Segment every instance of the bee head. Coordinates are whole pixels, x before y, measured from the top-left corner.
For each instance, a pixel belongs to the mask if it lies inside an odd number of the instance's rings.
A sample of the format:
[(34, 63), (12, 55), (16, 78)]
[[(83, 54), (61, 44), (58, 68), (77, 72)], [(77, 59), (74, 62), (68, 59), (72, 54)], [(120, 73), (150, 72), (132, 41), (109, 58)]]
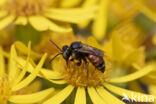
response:
[(62, 48), (63, 54), (63, 58), (66, 60), (68, 60), (71, 55), (71, 49), (66, 45), (65, 44)]

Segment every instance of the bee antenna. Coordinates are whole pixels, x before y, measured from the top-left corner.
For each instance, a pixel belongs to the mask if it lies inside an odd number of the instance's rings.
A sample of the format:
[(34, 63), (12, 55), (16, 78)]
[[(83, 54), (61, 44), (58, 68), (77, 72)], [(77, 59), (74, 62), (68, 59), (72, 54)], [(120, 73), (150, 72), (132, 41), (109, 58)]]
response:
[(49, 41), (58, 49), (62, 52), (62, 49), (51, 40)]
[(59, 53), (55, 55), (49, 62), (50, 63), (58, 56), (64, 53)]

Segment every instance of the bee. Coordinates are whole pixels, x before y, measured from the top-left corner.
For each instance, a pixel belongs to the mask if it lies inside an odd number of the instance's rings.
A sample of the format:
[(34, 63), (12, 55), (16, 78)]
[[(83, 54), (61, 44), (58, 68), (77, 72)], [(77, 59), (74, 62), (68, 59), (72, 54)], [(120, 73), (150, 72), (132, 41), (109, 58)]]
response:
[(67, 63), (67, 65), (69, 60), (72, 61), (76, 60), (79, 61), (75, 64), (78, 66), (80, 66), (83, 60), (86, 66), (87, 66), (87, 70), (89, 70), (88, 67), (88, 63), (87, 58), (95, 67), (95, 68), (99, 70), (104, 73), (105, 69), (105, 62), (103, 58), (104, 56), (104, 52), (101, 50), (91, 46), (84, 44), (79, 41), (76, 41), (72, 43), (71, 44), (70, 46), (66, 45), (63, 46), (62, 49), (57, 46), (52, 40), (50, 40), (52, 44), (56, 46), (56, 48), (58, 48), (61, 52), (59, 53), (50, 60), (51, 63), (58, 55), (62, 55), (65, 60), (66, 60)]

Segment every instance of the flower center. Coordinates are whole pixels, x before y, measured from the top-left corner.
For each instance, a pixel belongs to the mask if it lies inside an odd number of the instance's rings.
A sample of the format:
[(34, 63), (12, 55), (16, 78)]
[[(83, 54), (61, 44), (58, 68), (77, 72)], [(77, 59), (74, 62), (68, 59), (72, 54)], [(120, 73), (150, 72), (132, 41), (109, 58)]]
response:
[(3, 76), (1, 77), (0, 78), (0, 104), (7, 104), (7, 100), (11, 94), (11, 89), (9, 81), (7, 76)]
[(65, 80), (68, 81), (66, 82), (75, 86), (84, 86), (82, 87), (90, 86), (94, 86), (94, 87), (101, 84), (107, 79), (108, 75), (109, 72), (106, 69), (104, 73), (103, 73), (96, 68), (90, 63), (89, 64), (87, 69), (87, 66), (83, 63), (79, 66), (76, 65), (75, 62), (70, 62), (69, 66), (68, 67), (65, 65), (66, 68), (65, 69), (62, 73), (62, 76), (63, 74)]
[(45, 4), (47, 3), (43, 2), (45, 0), (8, 0), (6, 3), (5, 7), (4, 7), (9, 13), (14, 15), (17, 16), (25, 16), (38, 15), (42, 13), (47, 5)]

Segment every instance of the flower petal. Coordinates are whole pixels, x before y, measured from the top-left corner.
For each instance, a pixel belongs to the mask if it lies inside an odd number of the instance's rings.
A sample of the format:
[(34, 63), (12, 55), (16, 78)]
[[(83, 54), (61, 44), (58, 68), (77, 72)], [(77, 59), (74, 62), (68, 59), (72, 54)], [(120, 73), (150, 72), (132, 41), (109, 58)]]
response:
[(10, 57), (8, 69), (9, 79), (11, 81), (15, 79), (17, 77), (19, 70), (17, 67), (16, 61), (14, 60), (18, 57), (17, 56), (16, 50), (14, 45), (12, 45), (11, 48)]
[(113, 78), (109, 80), (109, 82), (116, 83), (122, 83), (132, 81), (142, 77), (146, 75), (155, 69), (154, 68), (152, 65), (149, 65), (147, 66), (141, 70), (138, 71), (125, 76), (117, 78)]
[(20, 73), (13, 83), (13, 85), (11, 86), (13, 86), (19, 83), (24, 77), (27, 71), (28, 70), (26, 70), (28, 66), (28, 62), (30, 58), (31, 44), (31, 42), (29, 42), (28, 45), (28, 54), (26, 63), (23, 67), (22, 73), (21, 71)]
[(7, 11), (2, 11), (1, 9), (0, 14), (0, 18), (2, 18), (7, 15)]
[[(155, 81), (156, 82), (155, 80), (156, 78), (155, 74), (156, 76), (156, 69), (151, 72), (153, 73), (148, 74), (142, 78), (140, 79), (142, 80), (146, 81), (145, 80), (148, 82), (151, 82), (149, 81), (154, 82)], [(135, 69), (138, 70), (142, 70), (142, 68), (137, 64), (132, 64)], [(152, 63), (146, 66), (151, 66), (152, 68), (152, 65), (154, 69), (155, 67), (155, 65), (156, 63)], [(149, 80), (150, 79), (152, 80)]]
[(66, 7), (73, 7), (80, 4), (81, 2), (81, 0), (73, 0), (71, 1), (67, 0), (63, 0), (60, 2), (60, 6), (64, 8), (64, 7), (68, 8)]
[[(21, 43), (23, 42), (17, 41), (13, 44), (15, 44), (16, 49), (22, 53), (23, 54), (27, 54), (29, 50), (25, 45), (26, 44)], [(41, 54), (39, 54), (31, 50), (31, 57), (40, 58), (41, 56)]]
[(96, 9), (97, 11), (97, 7), (92, 7), (94, 8), (91, 8), (87, 9), (89, 8), (84, 9), (80, 8), (79, 9), (77, 8), (71, 9), (73, 10), (69, 9), (55, 9), (53, 8), (47, 11), (47, 13), (45, 13), (45, 17), (46, 16), (49, 18), (61, 21), (73, 23), (79, 23), (88, 19), (90, 19), (94, 17), (94, 13)]
[(24, 104), (27, 103), (25, 104), (30, 103), (36, 103), (41, 101), (47, 97), (50, 93), (54, 92), (54, 88), (50, 88), (39, 92), (34, 93), (25, 95), (14, 95), (9, 98), (9, 102), (10, 101), (14, 103), (20, 103)]
[(129, 55), (125, 58), (125, 62), (124, 63), (128, 65), (129, 65), (138, 61), (141, 55), (142, 51), (139, 49), (134, 50), (133, 52), (129, 53)]
[(4, 4), (6, 1), (7, 0), (0, 0), (0, 6)]
[(3, 51), (3, 53), (4, 57), (9, 58), (10, 58), (10, 54), (7, 52)]
[[(65, 63), (62, 61), (62, 57), (58, 57), (57, 59), (53, 60), (52, 65), (53, 72), (54, 71), (61, 72), (62, 70), (66, 70), (66, 68), (63, 64)], [(54, 57), (56, 55), (51, 56)]]
[(26, 86), (32, 82), (36, 77), (42, 66), (46, 58), (47, 54), (44, 54), (41, 59), (39, 63), (29, 76), (27, 77), (18, 84), (15, 86), (13, 86), (12, 91), (16, 91)]
[[(24, 88), (23, 88), (25, 91), (26, 92), (22, 94), (30, 94), (35, 93), (41, 91), (42, 87), (42, 81), (37, 79), (30, 84)], [(44, 88), (44, 90), (45, 90), (45, 89)], [(20, 89), (20, 91), (21, 91), (21, 90)], [(17, 92), (18, 92), (18, 91), (17, 90)]]
[(71, 93), (74, 89), (74, 86), (70, 85), (69, 85), (61, 91), (59, 92), (55, 95), (43, 103), (44, 104), (53, 104), (51, 103), (55, 104), (59, 104), (63, 102)]
[(155, 22), (156, 22), (156, 13), (151, 10), (142, 3), (137, 1), (134, 2), (137, 2), (138, 7), (139, 5), (139, 10), (148, 17)]
[(68, 32), (72, 32), (72, 28), (70, 27), (63, 27), (58, 25), (53, 22), (52, 22), (47, 19), (49, 22), (49, 30), (51, 30), (57, 32), (65, 33)]
[(1, 20), (0, 21), (0, 30), (1, 30), (6, 27), (12, 22), (14, 22), (12, 21), (16, 18), (15, 17), (11, 15), (12, 16), (8, 16)]
[(44, 31), (48, 30), (48, 25), (50, 21), (47, 21), (44, 17), (40, 16), (32, 16), (28, 18), (28, 19), (30, 23), (36, 30), (40, 31)]
[(57, 84), (66, 84), (66, 81), (64, 80), (48, 80), (51, 82)]
[[(97, 0), (85, 0), (82, 5), (83, 8), (86, 8), (95, 6), (97, 2)], [(92, 19), (88, 20), (87, 20), (80, 23), (77, 25), (81, 28), (84, 28), (88, 25), (91, 20)]]
[[(59, 72), (53, 71), (52, 71), (48, 69), (41, 68), (41, 70), (39, 74), (38, 72), (38, 76), (42, 77), (46, 77), (48, 79), (61, 79), (62, 77)], [(19, 66), (24, 66), (26, 63), (27, 62), (23, 59), (19, 57), (18, 57), (16, 61), (21, 65)], [(34, 68), (29, 62), (28, 65), (27, 71), (31, 73), (33, 72)]]
[(107, 18), (108, 6), (109, 0), (101, 0), (100, 3), (100, 7), (95, 19), (93, 26), (93, 33), (95, 37), (99, 40), (103, 39), (106, 33), (107, 23)]
[(73, 17), (75, 16), (71, 17), (69, 15), (63, 16), (58, 14), (54, 14), (56, 15), (49, 13), (47, 13), (43, 15), (45, 15), (45, 16), (51, 19), (52, 19), (65, 22), (73, 23), (77, 24), (76, 23), (82, 22), (88, 19), (90, 19), (94, 17), (94, 14), (88, 14), (84, 16), (77, 16)]
[(19, 16), (15, 22), (15, 24), (22, 25), (26, 25), (28, 21), (26, 17), (22, 16), (20, 16), (20, 18)]
[(83, 87), (78, 87), (77, 90), (74, 104), (86, 104), (86, 95), (85, 88)]
[(156, 92), (155, 88), (156, 90), (156, 85), (150, 85), (148, 86), (150, 94), (151, 94), (155, 96), (156, 96)]
[[(110, 93), (102, 87), (97, 87), (96, 89), (98, 93), (102, 98), (106, 103), (107, 101), (107, 104), (125, 104), (125, 103), (121, 101), (112, 94)], [(110, 101), (110, 99), (111, 99), (111, 100)]]
[(65, 28), (61, 27), (58, 25), (54, 23), (46, 18), (42, 16), (31, 16), (30, 18), (29, 16), (29, 21), (30, 23), (36, 30), (41, 31), (45, 31), (49, 29), (53, 31), (60, 32), (70, 32), (73, 30), (70, 28)]
[(5, 73), (5, 63), (3, 54), (1, 45), (0, 47), (0, 77), (4, 75)]
[(81, 5), (86, 8), (89, 7), (93, 7), (95, 5), (97, 5), (95, 4), (99, 1), (95, 0), (85, 0), (87, 1), (83, 1), (85, 2)]
[(95, 47), (99, 49), (103, 50), (103, 46), (102, 48), (101, 46), (98, 42), (94, 37), (88, 37), (87, 42), (88, 45)]
[(72, 17), (81, 16), (82, 15), (83, 16), (87, 14), (85, 13), (91, 13), (95, 12), (98, 8), (97, 6), (92, 6), (94, 7), (84, 8), (74, 8), (70, 9), (64, 8), (65, 9), (60, 9), (56, 8), (58, 9), (52, 8), (47, 10), (47, 12), (49, 12), (55, 15), (58, 15), (67, 16), (67, 15)]
[(40, 75), (44, 74), (42, 75), (49, 79), (61, 79), (62, 77), (60, 73), (55, 71), (53, 71), (46, 69), (41, 69), (41, 74), (38, 75), (42, 76)]
[(101, 98), (93, 87), (89, 87), (87, 88), (88, 92), (88, 93), (91, 99), (94, 104), (106, 104)]
[[(121, 96), (125, 97), (125, 94), (127, 98), (140, 102), (140, 101), (144, 102), (148, 102), (147, 101), (146, 97), (149, 98), (153, 97), (150, 95), (137, 92), (125, 89), (119, 87), (106, 83), (104, 85), (107, 89), (116, 94)], [(140, 98), (138, 97), (142, 97), (142, 96), (146, 99)], [(154, 98), (151, 99), (156, 99), (155, 95)], [(133, 97), (132, 95), (133, 93)]]
[(124, 52), (124, 49), (123, 44), (121, 40), (116, 32), (115, 31), (112, 35), (112, 46), (113, 58), (115, 61), (120, 62), (122, 60)]

